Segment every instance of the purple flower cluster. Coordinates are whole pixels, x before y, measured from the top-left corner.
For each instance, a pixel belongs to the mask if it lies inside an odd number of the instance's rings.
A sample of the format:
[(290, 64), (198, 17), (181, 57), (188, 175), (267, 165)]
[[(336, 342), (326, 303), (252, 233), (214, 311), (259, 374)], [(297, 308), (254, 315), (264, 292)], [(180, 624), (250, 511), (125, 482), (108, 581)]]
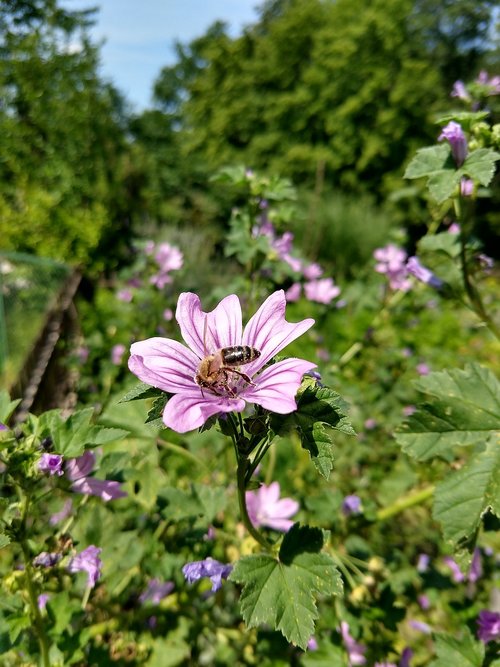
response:
[(374, 258), (378, 261), (374, 268), (377, 272), (386, 275), (391, 289), (396, 290), (400, 290), (406, 292), (410, 290), (412, 286), (411, 276), (437, 290), (441, 289), (444, 285), (443, 281), (436, 276), (431, 270), (422, 265), (416, 255), (408, 258), (406, 252), (401, 248), (391, 243), (374, 251)]
[(72, 482), (71, 489), (76, 493), (98, 496), (106, 502), (115, 499), (126, 497), (127, 493), (120, 489), (120, 482), (114, 481), (96, 479), (89, 476), (93, 469), (95, 464), (95, 454), (88, 449), (83, 455), (77, 458), (69, 460), (66, 465), (66, 475)]
[[(133, 343), (128, 367), (143, 382), (175, 395), (167, 402), (163, 415), (165, 425), (181, 433), (201, 427), (212, 415), (230, 412), (243, 412), (247, 402), (260, 405), (265, 409), (285, 415), (296, 410), (295, 396), (304, 374), (313, 369), (316, 364), (297, 358), (289, 358), (263, 368), (275, 355), (310, 328), (315, 321), (309, 318), (293, 325), (285, 320), (285, 297), (283, 291), (277, 291), (266, 300), (243, 330), (240, 300), (234, 294), (223, 299), (212, 312), (202, 311), (199, 297), (191, 292), (179, 295), (176, 316), (186, 346), (172, 339), (158, 337)], [(217, 352), (224, 348), (243, 345), (251, 347), (261, 354), (244, 366), (245, 375), (221, 369), (222, 361), (217, 361)], [(209, 359), (210, 363), (208, 369), (213, 380), (210, 384), (200, 384), (200, 366)]]
[(226, 579), (232, 570), (232, 565), (228, 564), (224, 564), (210, 557), (203, 560), (191, 562), (183, 566), (182, 571), (187, 582), (194, 583), (198, 581), (202, 578), (209, 578), (212, 584), (211, 592), (215, 592), (221, 588), (222, 584), (222, 579)]
[[(474, 82), (475, 85), (480, 87), (481, 91), (484, 96), (492, 96), (500, 94), (500, 75), (489, 77), (488, 72), (482, 69)], [(472, 97), (466, 86), (461, 80), (457, 80), (454, 84), (452, 89), (451, 96), (462, 100), (466, 102), (471, 102)]]
[(123, 356), (127, 349), (125, 345), (121, 344), (117, 344), (112, 347), (111, 353), (111, 360), (114, 365), (121, 365)]
[(360, 496), (354, 495), (348, 495), (344, 497), (341, 508), (344, 515), (349, 516), (359, 514), (361, 511), (362, 502)]
[(366, 650), (366, 646), (359, 643), (351, 636), (349, 624), (343, 620), (340, 625), (340, 631), (344, 645), (348, 654), (349, 667), (352, 667), (356, 665), (362, 665), (366, 664), (366, 659), (365, 654)]
[(492, 641), (500, 641), (500, 613), (483, 609), (479, 614), (477, 621), (478, 627), (477, 635), (479, 639), (485, 643)]
[(142, 605), (149, 601), (154, 605), (158, 605), (162, 599), (171, 593), (174, 588), (173, 582), (168, 581), (163, 583), (160, 579), (154, 578), (149, 581), (146, 588), (139, 597), (139, 601)]
[(62, 553), (52, 552), (42, 552), (33, 559), (33, 565), (41, 567), (52, 567), (60, 561), (62, 557)]
[(71, 559), (68, 565), (68, 570), (73, 573), (81, 571), (85, 571), (87, 574), (87, 587), (94, 587), (101, 575), (101, 571), (102, 563), (99, 557), (102, 549), (92, 545), (89, 546)]
[(271, 251), (282, 261), (289, 265), (296, 275), (301, 273), (304, 281), (296, 281), (288, 289), (285, 294), (287, 302), (295, 302), (300, 298), (303, 286), (305, 297), (310, 301), (329, 305), (341, 292), (340, 288), (336, 285), (331, 277), (321, 278), (323, 271), (322, 267), (317, 263), (303, 264), (303, 262), (292, 254), (294, 235), (289, 231), (278, 237), (275, 229), (265, 213), (261, 217), (260, 224), (253, 229), (254, 236), (266, 236), (269, 240)]
[(279, 498), (280, 492), (280, 486), (278, 482), (272, 482), (269, 486), (261, 485), (257, 491), (247, 491), (245, 497), (248, 513), (251, 521), (254, 526), (266, 526), (276, 530), (285, 532), (289, 530), (293, 524), (289, 517), (293, 516), (299, 510), (299, 506), (298, 502), (290, 498)]

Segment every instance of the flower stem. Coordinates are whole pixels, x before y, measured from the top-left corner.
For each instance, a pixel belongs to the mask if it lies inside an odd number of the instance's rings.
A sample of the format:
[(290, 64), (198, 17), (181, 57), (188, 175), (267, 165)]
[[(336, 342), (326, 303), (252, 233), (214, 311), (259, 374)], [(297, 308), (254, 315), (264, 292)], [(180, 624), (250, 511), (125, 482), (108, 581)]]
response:
[(268, 542), (264, 536), (259, 533), (252, 523), (248, 514), (245, 497), (246, 487), (245, 480), (248, 462), (248, 459), (241, 457), (238, 463), (237, 476), (238, 497), (241, 517), (246, 528), (251, 535), (260, 545), (266, 549), (269, 549), (273, 546)]
[(405, 510), (413, 506), (423, 503), (432, 497), (435, 490), (434, 485), (400, 498), (392, 504), (379, 510), (376, 515), (377, 521), (384, 521)]

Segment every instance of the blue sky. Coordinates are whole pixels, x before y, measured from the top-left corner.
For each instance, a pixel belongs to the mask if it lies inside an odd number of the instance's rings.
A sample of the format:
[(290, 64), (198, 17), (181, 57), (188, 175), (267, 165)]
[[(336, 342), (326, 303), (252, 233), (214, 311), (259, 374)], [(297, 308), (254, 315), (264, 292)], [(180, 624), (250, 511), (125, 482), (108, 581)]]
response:
[(107, 40), (101, 50), (102, 66), (102, 75), (114, 83), (138, 111), (150, 105), (152, 86), (162, 67), (174, 62), (175, 58), (172, 46), (176, 40), (187, 42), (203, 34), (214, 21), (221, 20), (227, 23), (232, 35), (237, 35), (243, 27), (255, 21), (257, 17), (255, 7), (259, 5), (259, 0), (100, 0), (61, 0), (60, 4), (68, 9), (78, 9), (98, 6), (97, 22), (91, 32), (95, 41)]

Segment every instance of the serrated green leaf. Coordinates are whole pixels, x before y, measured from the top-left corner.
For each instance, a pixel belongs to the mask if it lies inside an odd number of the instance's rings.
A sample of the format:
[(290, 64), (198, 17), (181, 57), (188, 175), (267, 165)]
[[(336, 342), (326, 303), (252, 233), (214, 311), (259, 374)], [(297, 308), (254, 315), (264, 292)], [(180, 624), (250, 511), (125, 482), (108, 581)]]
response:
[(314, 630), (314, 621), (318, 616), (315, 598), (319, 595), (342, 594), (342, 579), (332, 560), (328, 555), (317, 552), (323, 541), (321, 530), (295, 524), (285, 537), (278, 558), (265, 554), (243, 557), (235, 566), (229, 579), (243, 585), (240, 601), (241, 612), (247, 625), (253, 627), (266, 623), (282, 633), (288, 641), (304, 649)]
[(301, 659), (301, 665), (304, 667), (346, 667), (346, 652), (341, 648), (330, 643), (325, 643), (316, 650), (307, 652)]
[(129, 435), (129, 431), (123, 429), (98, 426), (92, 427), (87, 436), (88, 440), (87, 444), (98, 445), (102, 445), (119, 440)]
[(433, 514), (434, 518), (442, 524), (444, 537), (456, 544), (472, 535), (478, 527), (482, 516), (489, 508), (500, 518), (500, 438), (492, 436), (485, 450), (477, 454), (457, 472), (450, 475), (436, 486)]
[(6, 621), (8, 628), (8, 632), (11, 643), (14, 643), (17, 639), (22, 631), (28, 628), (32, 625), (29, 615), (20, 612), (12, 615), (8, 617)]
[(443, 232), (438, 234), (427, 235), (420, 239), (417, 245), (418, 251), (418, 256), (421, 258), (430, 253), (435, 253), (444, 254), (454, 259), (460, 255), (461, 247), (458, 235), (447, 232)]
[(467, 176), (478, 181), (482, 185), (486, 187), (491, 181), (495, 172), (495, 164), (500, 158), (500, 154), (489, 148), (479, 148), (470, 153), (461, 167), (459, 171), (460, 177)]
[(145, 422), (147, 424), (154, 422), (162, 418), (163, 412), (168, 400), (168, 395), (162, 392), (162, 395), (159, 396), (154, 400), (151, 408), (148, 412)]
[(170, 521), (178, 521), (191, 518), (197, 518), (203, 514), (203, 506), (197, 494), (191, 489), (187, 491), (180, 489), (170, 487), (162, 489), (159, 495), (162, 499), (166, 500), (168, 504), (161, 512), (163, 517)]
[(453, 170), (453, 163), (451, 159), (451, 151), (449, 145), (445, 144), (427, 147), (418, 150), (413, 158), (408, 165), (403, 178), (413, 179), (428, 176), (434, 173), (444, 170), (448, 167)]
[(281, 436), (295, 428), (300, 436), (302, 447), (309, 452), (319, 472), (327, 478), (333, 465), (333, 445), (330, 434), (326, 431), (325, 426), (353, 436), (355, 433), (346, 414), (346, 404), (339, 394), (328, 388), (318, 386), (315, 382), (306, 380), (297, 396), (297, 410), (289, 415), (272, 415), (271, 422), (271, 427), (275, 434)]
[(121, 403), (138, 400), (143, 400), (149, 398), (153, 398), (158, 396), (162, 394), (162, 390), (158, 389), (147, 384), (141, 382), (135, 386), (122, 397), (118, 402)]
[(439, 204), (443, 202), (454, 194), (460, 181), (460, 173), (455, 170), (448, 169), (431, 174), (428, 179), (428, 184), (429, 192), (433, 199)]
[(444, 125), (451, 121), (454, 121), (461, 124), (464, 130), (488, 117), (489, 113), (488, 111), (477, 111), (475, 112), (463, 111), (461, 112), (453, 112), (445, 115), (437, 119), (435, 122), (440, 125)]
[(482, 667), (485, 652), (484, 643), (475, 640), (468, 628), (464, 628), (460, 638), (456, 638), (450, 635), (441, 634), (435, 635), (435, 646), (438, 659), (431, 662), (430, 667)]
[(9, 537), (5, 534), (4, 533), (0, 533), (0, 549), (1, 549), (9, 545), (11, 541)]
[(395, 434), (396, 440), (408, 454), (422, 461), (437, 456), (447, 457), (455, 446), (469, 446), (486, 442), (500, 432), (500, 384), (489, 370), (476, 364), (469, 364), (462, 370), (458, 369), (433, 373), (421, 379), (415, 384), (420, 391), (435, 397), (435, 401), (418, 406), (417, 410), (402, 426)]

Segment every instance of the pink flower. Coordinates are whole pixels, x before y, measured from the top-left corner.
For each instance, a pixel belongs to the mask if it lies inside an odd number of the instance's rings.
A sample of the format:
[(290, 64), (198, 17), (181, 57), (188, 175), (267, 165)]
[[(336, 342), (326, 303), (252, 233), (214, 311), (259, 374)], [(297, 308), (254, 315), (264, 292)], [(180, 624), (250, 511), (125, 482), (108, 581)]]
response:
[(340, 625), (340, 630), (343, 641), (348, 654), (348, 663), (349, 667), (352, 667), (356, 665), (362, 665), (366, 664), (366, 659), (364, 654), (366, 651), (366, 646), (358, 643), (350, 634), (349, 624), (343, 620)]
[[(317, 365), (305, 360), (290, 358), (262, 369), (274, 356), (313, 325), (314, 320), (307, 319), (295, 324), (285, 321), (285, 293), (281, 290), (269, 296), (243, 330), (241, 307), (238, 296), (231, 295), (223, 299), (213, 311), (206, 313), (202, 311), (199, 297), (192, 293), (182, 293), (179, 297), (176, 313), (182, 336), (187, 346), (171, 339), (157, 337), (133, 343), (128, 367), (140, 380), (175, 395), (168, 400), (163, 415), (164, 424), (176, 431), (182, 433), (201, 427), (209, 417), (218, 413), (243, 412), (246, 402), (255, 403), (276, 413), (287, 414), (296, 410), (295, 396), (304, 374)], [(209, 371), (213, 374), (219, 370), (219, 377), (212, 388), (202, 387), (197, 383), (201, 361), (214, 354), (211, 364), (217, 365), (217, 353), (222, 349), (235, 346), (247, 346), (261, 353), (244, 366), (244, 377), (239, 369), (224, 367), (219, 353), (219, 366)]]
[(116, 365), (120, 365), (122, 361), (123, 354), (125, 353), (126, 349), (125, 345), (121, 344), (116, 344), (118, 345), (113, 346), (111, 353), (111, 359), (112, 363)]
[(131, 290), (126, 288), (119, 290), (116, 295), (118, 300), (122, 301), (123, 302), (129, 303), (131, 302), (133, 298), (133, 294)]
[(280, 486), (278, 482), (272, 482), (269, 486), (263, 485), (256, 491), (247, 491), (245, 496), (249, 516), (254, 526), (266, 526), (276, 530), (285, 532), (289, 530), (293, 524), (289, 517), (293, 516), (299, 509), (299, 503), (290, 498), (279, 498), (280, 492)]
[(464, 101), (470, 101), (470, 96), (464, 84), (461, 80), (457, 80), (454, 84), (452, 89), (451, 96), (456, 97)]
[(306, 266), (303, 270), (303, 274), (306, 280), (315, 280), (319, 278), (323, 274), (323, 270), (319, 264), (315, 263), (311, 263), (310, 265)]
[(378, 272), (387, 275), (391, 289), (397, 290), (408, 291), (412, 285), (411, 280), (409, 280), (406, 266), (407, 254), (404, 250), (393, 244), (389, 244), (384, 247), (376, 249), (373, 254), (377, 262), (375, 269)]
[(321, 279), (312, 281), (305, 283), (304, 287), (305, 295), (308, 300), (317, 302), (319, 303), (328, 304), (342, 292), (339, 287), (335, 285), (332, 278)]
[(173, 270), (177, 270), (181, 268), (183, 264), (183, 254), (178, 248), (167, 243), (161, 243), (156, 247), (155, 260), (159, 267), (162, 273), (166, 273)]
[(468, 154), (468, 148), (467, 139), (460, 124), (454, 121), (450, 121), (442, 130), (442, 131), (438, 138), (438, 141), (447, 140), (450, 144), (452, 155), (458, 167), (462, 166)]
[(100, 577), (102, 564), (99, 555), (101, 553), (102, 549), (92, 545), (89, 546), (71, 559), (68, 565), (68, 570), (73, 573), (80, 571), (85, 571), (87, 574), (87, 586), (92, 588)]
[(285, 293), (285, 297), (287, 302), (295, 302), (299, 300), (301, 293), (301, 284), (297, 282), (291, 285)]
[(73, 482), (71, 488), (73, 492), (78, 493), (97, 496), (106, 502), (115, 499), (126, 497), (127, 493), (121, 490), (119, 482), (115, 481), (97, 479), (87, 476), (92, 472), (95, 462), (95, 457), (92, 451), (88, 450), (81, 456), (70, 460), (66, 465), (66, 476)]
[(460, 227), (460, 225), (458, 223), (454, 222), (455, 223), (451, 223), (448, 228), (448, 232), (454, 234), (459, 234), (461, 230)]

